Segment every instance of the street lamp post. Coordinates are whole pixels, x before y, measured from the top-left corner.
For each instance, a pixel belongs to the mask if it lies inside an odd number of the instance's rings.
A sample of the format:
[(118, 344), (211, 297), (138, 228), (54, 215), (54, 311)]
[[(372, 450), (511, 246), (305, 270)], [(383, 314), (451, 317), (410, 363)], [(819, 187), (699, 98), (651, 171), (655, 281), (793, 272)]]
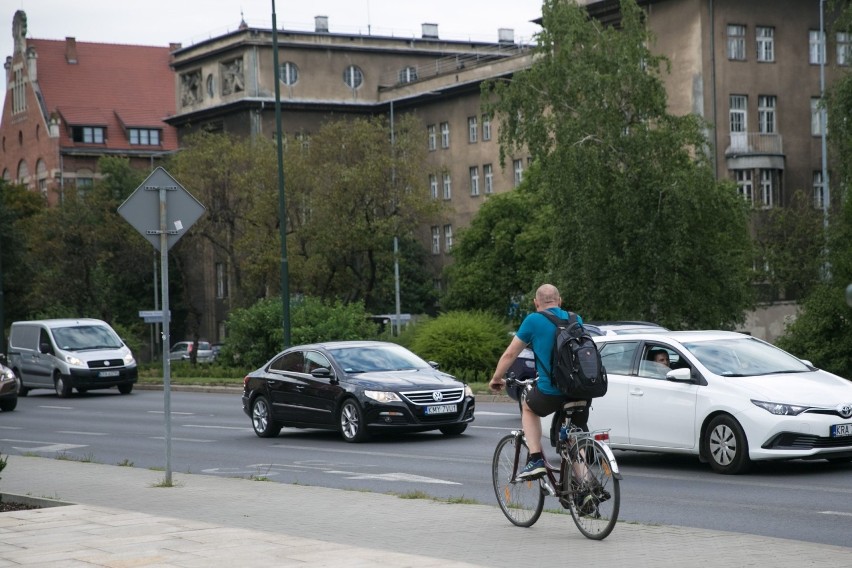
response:
[(280, 77), (275, 0), (272, 0), (272, 22), (273, 56), (275, 91), (275, 111), (278, 166), (279, 214), (279, 231), (281, 243), (281, 261), (280, 266), (283, 338), (283, 344), (284, 348), (291, 346), (291, 333), (288, 270), (288, 264), (286, 244), (287, 221), (285, 199), (285, 183), (283, 161), (282, 125), (280, 94)]

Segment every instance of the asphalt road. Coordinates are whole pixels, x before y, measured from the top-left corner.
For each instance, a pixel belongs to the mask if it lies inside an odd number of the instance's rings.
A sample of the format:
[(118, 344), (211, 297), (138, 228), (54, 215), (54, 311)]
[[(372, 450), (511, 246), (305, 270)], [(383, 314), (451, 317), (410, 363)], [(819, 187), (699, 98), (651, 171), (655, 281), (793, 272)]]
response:
[[(256, 438), (242, 409), (239, 394), (172, 392), (171, 397), (171, 470), (214, 475), (264, 478), (276, 482), (472, 501), (494, 504), (490, 475), (492, 451), (500, 437), (519, 425), (516, 403), (477, 403), (476, 420), (461, 437), (447, 437), (437, 432), (379, 437), (365, 444), (346, 444), (336, 432), (286, 429), (275, 439)], [(693, 457), (615, 452), (623, 473), (621, 520), (725, 530), (847, 546), (852, 522), (852, 465), (830, 465), (826, 462), (797, 462), (758, 464), (752, 473), (742, 476), (720, 476)], [(163, 392), (137, 390), (125, 396), (112, 389), (60, 399), (48, 391), (34, 391), (19, 400), (17, 411), (0, 413), (0, 453), (44, 456), (163, 470), (166, 462)], [(555, 500), (548, 508), (558, 509)]]

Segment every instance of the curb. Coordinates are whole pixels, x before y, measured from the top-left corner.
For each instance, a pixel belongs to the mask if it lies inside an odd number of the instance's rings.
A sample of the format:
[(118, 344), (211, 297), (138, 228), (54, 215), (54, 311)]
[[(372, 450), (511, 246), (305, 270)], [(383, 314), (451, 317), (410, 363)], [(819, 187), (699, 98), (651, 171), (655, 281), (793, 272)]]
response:
[(4, 493), (0, 493), (0, 502), (15, 503), (34, 507), (43, 508), (66, 506), (74, 505), (76, 503), (72, 503), (48, 498), (39, 498), (26, 495), (2, 492)]

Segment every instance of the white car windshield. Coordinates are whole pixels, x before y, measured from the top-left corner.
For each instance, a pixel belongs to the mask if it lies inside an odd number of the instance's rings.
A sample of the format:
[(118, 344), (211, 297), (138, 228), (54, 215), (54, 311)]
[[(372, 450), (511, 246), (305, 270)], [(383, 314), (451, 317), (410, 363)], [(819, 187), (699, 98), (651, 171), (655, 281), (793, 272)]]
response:
[(122, 342), (110, 329), (103, 326), (95, 325), (81, 325), (79, 326), (57, 328), (53, 329), (53, 335), (57, 345), (62, 349), (68, 351), (77, 351), (91, 349), (117, 349), (122, 347)]
[(345, 371), (351, 373), (407, 370), (431, 368), (429, 364), (413, 353), (400, 346), (394, 345), (376, 346), (352, 347), (333, 349), (329, 351), (332, 356)]
[(716, 375), (735, 377), (807, 372), (812, 370), (799, 359), (769, 344), (754, 338), (745, 338), (741, 339), (723, 339), (682, 344), (709, 370)]

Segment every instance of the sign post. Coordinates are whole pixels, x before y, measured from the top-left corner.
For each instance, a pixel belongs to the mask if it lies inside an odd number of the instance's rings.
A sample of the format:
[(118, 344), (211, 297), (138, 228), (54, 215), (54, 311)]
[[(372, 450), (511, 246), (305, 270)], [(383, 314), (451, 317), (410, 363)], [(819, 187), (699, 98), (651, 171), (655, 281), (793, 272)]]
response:
[(162, 167), (158, 167), (146, 179), (118, 208), (118, 213), (127, 221), (160, 252), (161, 267), (162, 310), (160, 317), (162, 321), (163, 367), (164, 395), (166, 474), (164, 482), (168, 486), (172, 486), (171, 447), (170, 384), (170, 361), (167, 355), (170, 344), (170, 318), (168, 278), (168, 251), (177, 241), (204, 213), (205, 208)]

